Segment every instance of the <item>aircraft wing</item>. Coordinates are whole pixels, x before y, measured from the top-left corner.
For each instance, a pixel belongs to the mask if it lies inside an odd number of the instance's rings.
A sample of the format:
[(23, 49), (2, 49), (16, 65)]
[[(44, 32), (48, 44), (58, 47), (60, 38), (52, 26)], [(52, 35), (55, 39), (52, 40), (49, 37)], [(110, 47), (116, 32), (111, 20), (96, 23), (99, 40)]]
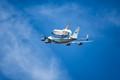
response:
[(70, 42), (66, 44), (68, 46), (73, 43), (78, 43), (76, 44), (81, 45), (85, 42), (93, 42), (91, 41), (79, 41), (77, 42)]
[(79, 42), (75, 41), (77, 42), (68, 42), (71, 43), (79, 43), (77, 44), (82, 43), (91, 42), (93, 41), (77, 41)]
[(87, 38), (79, 38), (76, 40), (80, 40), (85, 39)]
[[(46, 42), (44, 43), (50, 43), (51, 39), (50, 39), (47, 37), (43, 35), (40, 35), (44, 38), (41, 38), (41, 41), (44, 41)], [(45, 40), (46, 40), (47, 41), (45, 41)]]
[(46, 39), (50, 39), (49, 38), (43, 35), (40, 35)]

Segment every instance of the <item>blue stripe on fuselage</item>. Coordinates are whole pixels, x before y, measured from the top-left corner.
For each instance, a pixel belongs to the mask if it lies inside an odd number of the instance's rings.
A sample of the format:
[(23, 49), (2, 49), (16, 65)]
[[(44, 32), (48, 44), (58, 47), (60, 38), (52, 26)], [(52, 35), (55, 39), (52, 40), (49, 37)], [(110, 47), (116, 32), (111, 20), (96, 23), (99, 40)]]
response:
[(52, 41), (57, 44), (63, 44), (61, 43), (65, 44), (63, 43), (68, 43), (77, 39), (67, 38), (53, 38)]

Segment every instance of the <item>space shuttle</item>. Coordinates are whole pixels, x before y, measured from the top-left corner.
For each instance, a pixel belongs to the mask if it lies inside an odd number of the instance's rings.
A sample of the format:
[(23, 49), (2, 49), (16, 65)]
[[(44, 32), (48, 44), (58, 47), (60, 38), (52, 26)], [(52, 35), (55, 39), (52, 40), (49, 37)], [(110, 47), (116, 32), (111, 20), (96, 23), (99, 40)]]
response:
[(51, 34), (61, 36), (68, 36), (69, 35), (70, 36), (72, 32), (70, 31), (72, 30), (68, 30), (70, 24), (68, 24), (65, 29), (61, 30), (55, 29), (51, 32)]

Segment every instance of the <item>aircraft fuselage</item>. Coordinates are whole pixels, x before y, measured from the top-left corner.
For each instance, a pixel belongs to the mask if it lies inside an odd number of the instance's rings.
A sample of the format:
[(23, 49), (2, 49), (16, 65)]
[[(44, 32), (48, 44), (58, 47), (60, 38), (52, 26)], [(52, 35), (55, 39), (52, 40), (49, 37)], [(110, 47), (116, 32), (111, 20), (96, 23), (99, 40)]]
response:
[(74, 39), (70, 37), (60, 37), (56, 38), (56, 37), (49, 36), (48, 38), (51, 40), (47, 43), (56, 44), (63, 44), (71, 42), (77, 39), (78, 38)]

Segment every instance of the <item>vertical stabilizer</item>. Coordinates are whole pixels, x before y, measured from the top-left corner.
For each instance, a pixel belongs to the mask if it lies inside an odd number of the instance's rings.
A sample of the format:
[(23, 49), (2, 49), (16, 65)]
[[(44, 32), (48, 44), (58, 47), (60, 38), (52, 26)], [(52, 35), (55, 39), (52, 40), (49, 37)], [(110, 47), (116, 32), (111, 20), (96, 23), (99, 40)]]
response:
[(65, 29), (68, 29), (70, 24), (68, 24)]
[(78, 27), (75, 31), (71, 37), (74, 38), (78, 38), (79, 28), (81, 27)]

